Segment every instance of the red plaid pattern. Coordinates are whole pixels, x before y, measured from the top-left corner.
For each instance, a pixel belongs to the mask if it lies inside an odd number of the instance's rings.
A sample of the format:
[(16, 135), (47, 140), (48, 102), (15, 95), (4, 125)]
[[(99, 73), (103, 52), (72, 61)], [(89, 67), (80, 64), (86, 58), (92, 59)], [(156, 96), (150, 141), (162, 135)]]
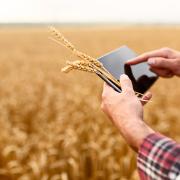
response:
[(180, 180), (180, 144), (178, 144), (172, 140), (164, 136), (157, 133), (154, 133), (145, 138), (145, 139), (140, 148), (138, 155), (138, 160), (137, 164), (139, 172), (140, 178), (143, 180), (161, 180), (159, 179), (166, 180)]

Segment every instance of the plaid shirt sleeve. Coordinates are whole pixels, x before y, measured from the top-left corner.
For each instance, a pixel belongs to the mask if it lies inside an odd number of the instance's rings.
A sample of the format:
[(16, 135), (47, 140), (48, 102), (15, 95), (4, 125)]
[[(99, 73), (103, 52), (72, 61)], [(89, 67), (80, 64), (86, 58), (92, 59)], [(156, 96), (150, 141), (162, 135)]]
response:
[(168, 180), (180, 180), (180, 144), (178, 144), (172, 140), (160, 134), (156, 133), (152, 134), (151, 134), (145, 138), (139, 150), (137, 161), (137, 164), (140, 177), (141, 180), (147, 180), (145, 179), (152, 180), (161, 180), (159, 179)]

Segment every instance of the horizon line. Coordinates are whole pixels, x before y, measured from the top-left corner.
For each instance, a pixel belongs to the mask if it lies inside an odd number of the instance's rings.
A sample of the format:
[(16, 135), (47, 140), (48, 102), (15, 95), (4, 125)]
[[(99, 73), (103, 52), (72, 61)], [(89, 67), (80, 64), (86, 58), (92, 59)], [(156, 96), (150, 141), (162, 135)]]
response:
[(140, 22), (140, 23), (133, 22), (129, 23), (131, 22), (124, 23), (126, 22), (4, 22), (0, 22), (0, 26), (24, 26), (22, 25), (29, 26), (37, 25), (40, 26), (50, 25), (65, 26), (88, 26), (86, 25), (95, 26), (111, 25), (134, 26), (155, 26), (180, 26), (180, 23), (161, 23), (157, 22), (153, 23), (144, 23)]

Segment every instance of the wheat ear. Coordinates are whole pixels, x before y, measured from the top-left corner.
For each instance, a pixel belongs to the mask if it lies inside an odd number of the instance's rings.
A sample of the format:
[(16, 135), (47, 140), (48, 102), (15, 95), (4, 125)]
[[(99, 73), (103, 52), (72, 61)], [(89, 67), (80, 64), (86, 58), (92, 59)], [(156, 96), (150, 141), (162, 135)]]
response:
[(62, 34), (53, 27), (49, 27), (49, 28), (52, 33), (60, 42), (61, 43), (67, 48), (71, 50), (73, 54), (74, 54), (80, 58), (82, 59), (90, 62), (98, 67), (103, 67), (102, 63), (101, 63), (94, 58), (84, 53), (79, 51), (76, 49), (75, 49), (74, 45), (67, 40)]
[[(118, 81), (103, 67), (102, 63), (101, 63), (97, 60), (95, 58), (91, 57), (88, 55), (79, 51), (76, 49), (75, 49), (74, 45), (67, 40), (60, 32), (53, 27), (51, 27), (49, 28), (52, 33), (58, 40), (58, 41), (55, 39), (51, 38), (51, 40), (55, 41), (55, 42), (64, 46), (72, 51), (75, 55), (88, 62), (93, 63), (91, 64), (93, 68), (97, 70), (109, 78), (113, 82), (118, 86), (120, 87), (120, 85), (119, 81)], [(64, 72), (68, 72), (72, 70), (73, 69), (69, 66), (66, 67), (61, 70)]]
[(62, 69), (62, 72), (68, 73), (70, 71), (74, 69), (77, 70), (85, 71), (86, 72), (95, 73), (96, 71), (96, 70), (92, 68), (90, 64), (82, 61), (76, 61), (72, 62), (70, 61), (65, 62), (67, 63), (67, 66)]
[[(49, 28), (52, 33), (58, 40), (57, 40), (53, 38), (50, 39), (54, 41), (57, 43), (62, 45), (71, 50), (73, 54), (74, 54), (78, 57), (85, 61), (90, 63), (90, 67), (88, 68), (86, 65), (82, 64), (81, 65), (76, 62), (77, 63), (70, 63), (65, 67), (61, 70), (64, 72), (68, 72), (74, 69), (76, 69), (88, 72), (92, 72), (96, 73), (98, 71), (105, 75), (105, 76), (118, 86), (121, 87), (120, 82), (111, 75), (103, 66), (99, 61), (92, 57), (75, 49), (74, 45), (67, 40), (62, 34), (53, 27), (49, 27)], [(138, 97), (141, 96), (141, 97), (144, 95), (138, 92), (135, 92), (135, 93)], [(142, 100), (142, 99), (140, 100), (145, 101), (147, 100)]]

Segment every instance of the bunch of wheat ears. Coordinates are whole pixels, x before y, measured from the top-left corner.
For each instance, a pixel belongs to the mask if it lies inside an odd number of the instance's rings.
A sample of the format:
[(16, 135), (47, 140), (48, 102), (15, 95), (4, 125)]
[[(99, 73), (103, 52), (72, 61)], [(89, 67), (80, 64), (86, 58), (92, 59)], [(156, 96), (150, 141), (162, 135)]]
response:
[[(67, 61), (66, 64), (67, 64), (63, 69), (62, 67), (62, 72), (68, 73), (69, 72), (74, 69), (77, 70), (85, 71), (87, 72), (99, 74), (100, 73), (105, 77), (115, 84), (116, 86), (121, 87), (120, 82), (116, 79), (104, 68), (103, 64), (96, 59), (76, 49), (74, 45), (65, 38), (57, 29), (53, 27), (49, 27), (50, 32), (52, 33), (53, 37), (50, 37), (50, 39), (59, 44), (64, 46), (68, 49), (75, 55), (82, 60), (71, 61)], [(138, 97), (142, 97), (143, 96), (143, 94), (136, 92), (135, 92)], [(142, 100), (142, 98), (141, 99), (142, 101), (146, 101), (147, 100)]]

